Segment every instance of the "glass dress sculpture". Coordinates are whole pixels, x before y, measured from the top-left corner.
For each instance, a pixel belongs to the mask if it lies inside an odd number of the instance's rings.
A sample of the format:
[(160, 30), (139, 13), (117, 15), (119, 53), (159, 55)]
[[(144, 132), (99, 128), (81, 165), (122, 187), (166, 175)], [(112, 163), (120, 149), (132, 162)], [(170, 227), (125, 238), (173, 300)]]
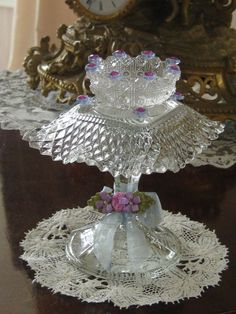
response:
[(211, 143), (223, 130), (223, 125), (208, 119), (181, 103), (182, 95), (176, 92), (176, 82), (180, 77), (179, 59), (169, 58), (162, 62), (152, 51), (144, 51), (134, 59), (120, 49), (104, 60), (97, 55), (90, 55), (86, 69), (87, 77), (91, 83), (90, 87), (95, 96), (80, 95), (72, 108), (47, 125), (27, 133), (24, 138), (29, 141), (31, 147), (39, 149), (41, 154), (50, 156), (55, 160), (60, 160), (64, 163), (85, 162), (89, 165), (95, 165), (102, 171), (109, 171), (114, 177), (114, 191), (106, 187), (89, 200), (89, 205), (102, 213), (101, 219), (93, 224), (73, 231), (69, 239), (66, 249), (67, 258), (86, 273), (115, 281), (145, 281), (159, 276), (177, 263), (181, 255), (181, 243), (171, 231), (160, 227), (162, 209), (158, 196), (153, 192), (138, 192), (138, 184), (141, 174), (149, 174), (153, 172), (178, 171), (182, 168)]

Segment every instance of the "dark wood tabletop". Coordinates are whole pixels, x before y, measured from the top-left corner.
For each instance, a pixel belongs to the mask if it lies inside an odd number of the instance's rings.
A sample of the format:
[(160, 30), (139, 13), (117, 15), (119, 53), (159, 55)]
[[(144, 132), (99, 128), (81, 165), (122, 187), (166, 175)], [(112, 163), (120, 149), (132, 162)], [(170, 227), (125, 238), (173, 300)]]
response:
[(181, 313), (188, 314), (229, 314), (236, 313), (236, 185), (236, 166), (226, 169), (218, 169), (211, 166), (196, 167), (188, 166), (178, 173), (154, 174), (141, 177), (140, 186), (142, 190), (157, 192), (161, 200), (163, 207), (175, 213), (179, 211), (187, 215), (192, 219), (205, 223), (211, 229), (215, 229), (218, 236), (223, 244), (227, 245), (230, 251), (229, 258), (229, 269), (222, 273), (222, 280), (219, 286), (207, 289), (200, 298), (194, 298), (175, 304), (161, 304), (121, 310), (110, 303), (95, 304), (82, 302), (74, 298), (58, 294), (53, 294), (46, 288), (32, 282), (33, 278), (33, 273), (19, 257), (22, 253), (19, 243), (24, 237), (25, 232), (35, 227), (38, 222), (63, 208), (72, 208), (78, 206), (85, 206), (87, 199), (98, 191), (105, 185), (112, 186), (112, 177), (107, 173), (102, 173), (96, 168), (81, 164), (64, 165), (59, 162), (53, 162), (49, 157), (41, 156), (39, 152), (28, 147), (28, 143), (24, 142), (17, 131), (0, 131), (0, 285), (0, 314), (55, 314), (114, 314), (120, 313), (151, 314)]

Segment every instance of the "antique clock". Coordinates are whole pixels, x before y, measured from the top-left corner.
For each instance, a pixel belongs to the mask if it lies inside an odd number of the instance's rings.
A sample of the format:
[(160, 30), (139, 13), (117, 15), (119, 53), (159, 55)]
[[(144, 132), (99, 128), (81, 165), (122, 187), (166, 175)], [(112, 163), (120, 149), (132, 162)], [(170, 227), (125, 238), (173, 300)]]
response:
[(28, 83), (34, 89), (39, 87), (46, 97), (53, 90), (57, 90), (57, 101), (72, 103), (77, 95), (83, 93), (90, 93), (88, 83), (85, 78), (84, 67), (90, 54), (96, 53), (104, 57), (111, 54), (114, 50), (122, 49), (133, 56), (144, 50), (152, 50), (162, 58), (175, 56), (181, 59), (182, 76), (177, 89), (184, 94), (186, 104), (211, 117), (223, 120), (227, 118), (236, 120), (236, 30), (230, 29), (232, 14), (236, 7), (236, 0), (223, 1), (219, 0), (201, 0), (195, 1), (183, 0), (66, 0), (67, 5), (79, 16), (72, 26), (61, 25), (57, 32), (62, 45), (56, 50), (50, 48), (48, 37), (42, 38), (40, 46), (31, 48), (24, 61), (24, 67), (28, 77)]
[(92, 20), (97, 21), (109, 21), (120, 18), (126, 15), (132, 9), (136, 2), (136, 0), (76, 0), (72, 1), (67, 1), (67, 3), (73, 7), (74, 11), (75, 11), (79, 14), (83, 14)]

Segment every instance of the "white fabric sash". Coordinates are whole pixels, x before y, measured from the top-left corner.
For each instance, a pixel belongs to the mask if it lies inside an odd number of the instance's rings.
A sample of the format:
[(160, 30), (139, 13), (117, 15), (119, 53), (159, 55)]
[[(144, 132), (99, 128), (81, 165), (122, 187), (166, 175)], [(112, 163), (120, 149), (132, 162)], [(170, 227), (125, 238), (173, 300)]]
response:
[[(114, 245), (114, 241), (117, 230), (120, 225), (123, 225), (126, 231), (128, 256), (132, 270), (138, 269), (151, 254), (151, 250), (144, 232), (139, 227), (136, 219), (150, 229), (154, 228), (162, 221), (162, 209), (160, 201), (156, 193), (152, 192), (144, 192), (155, 200), (155, 204), (146, 209), (145, 213), (123, 213), (113, 212), (109, 214), (106, 214), (96, 226), (94, 236), (94, 252), (98, 260), (105, 270), (110, 270), (112, 265), (112, 253)], [(110, 188), (104, 187), (103, 191), (108, 192), (112, 191)]]

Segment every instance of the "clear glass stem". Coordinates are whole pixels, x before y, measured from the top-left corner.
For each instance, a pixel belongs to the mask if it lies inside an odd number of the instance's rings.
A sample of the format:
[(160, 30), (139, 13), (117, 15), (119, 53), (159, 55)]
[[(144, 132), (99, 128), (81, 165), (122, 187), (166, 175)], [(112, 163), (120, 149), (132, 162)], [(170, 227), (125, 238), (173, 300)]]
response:
[(121, 175), (115, 177), (114, 180), (114, 192), (134, 192), (138, 191), (139, 180), (141, 176), (141, 174), (136, 176), (131, 176), (127, 178)]

